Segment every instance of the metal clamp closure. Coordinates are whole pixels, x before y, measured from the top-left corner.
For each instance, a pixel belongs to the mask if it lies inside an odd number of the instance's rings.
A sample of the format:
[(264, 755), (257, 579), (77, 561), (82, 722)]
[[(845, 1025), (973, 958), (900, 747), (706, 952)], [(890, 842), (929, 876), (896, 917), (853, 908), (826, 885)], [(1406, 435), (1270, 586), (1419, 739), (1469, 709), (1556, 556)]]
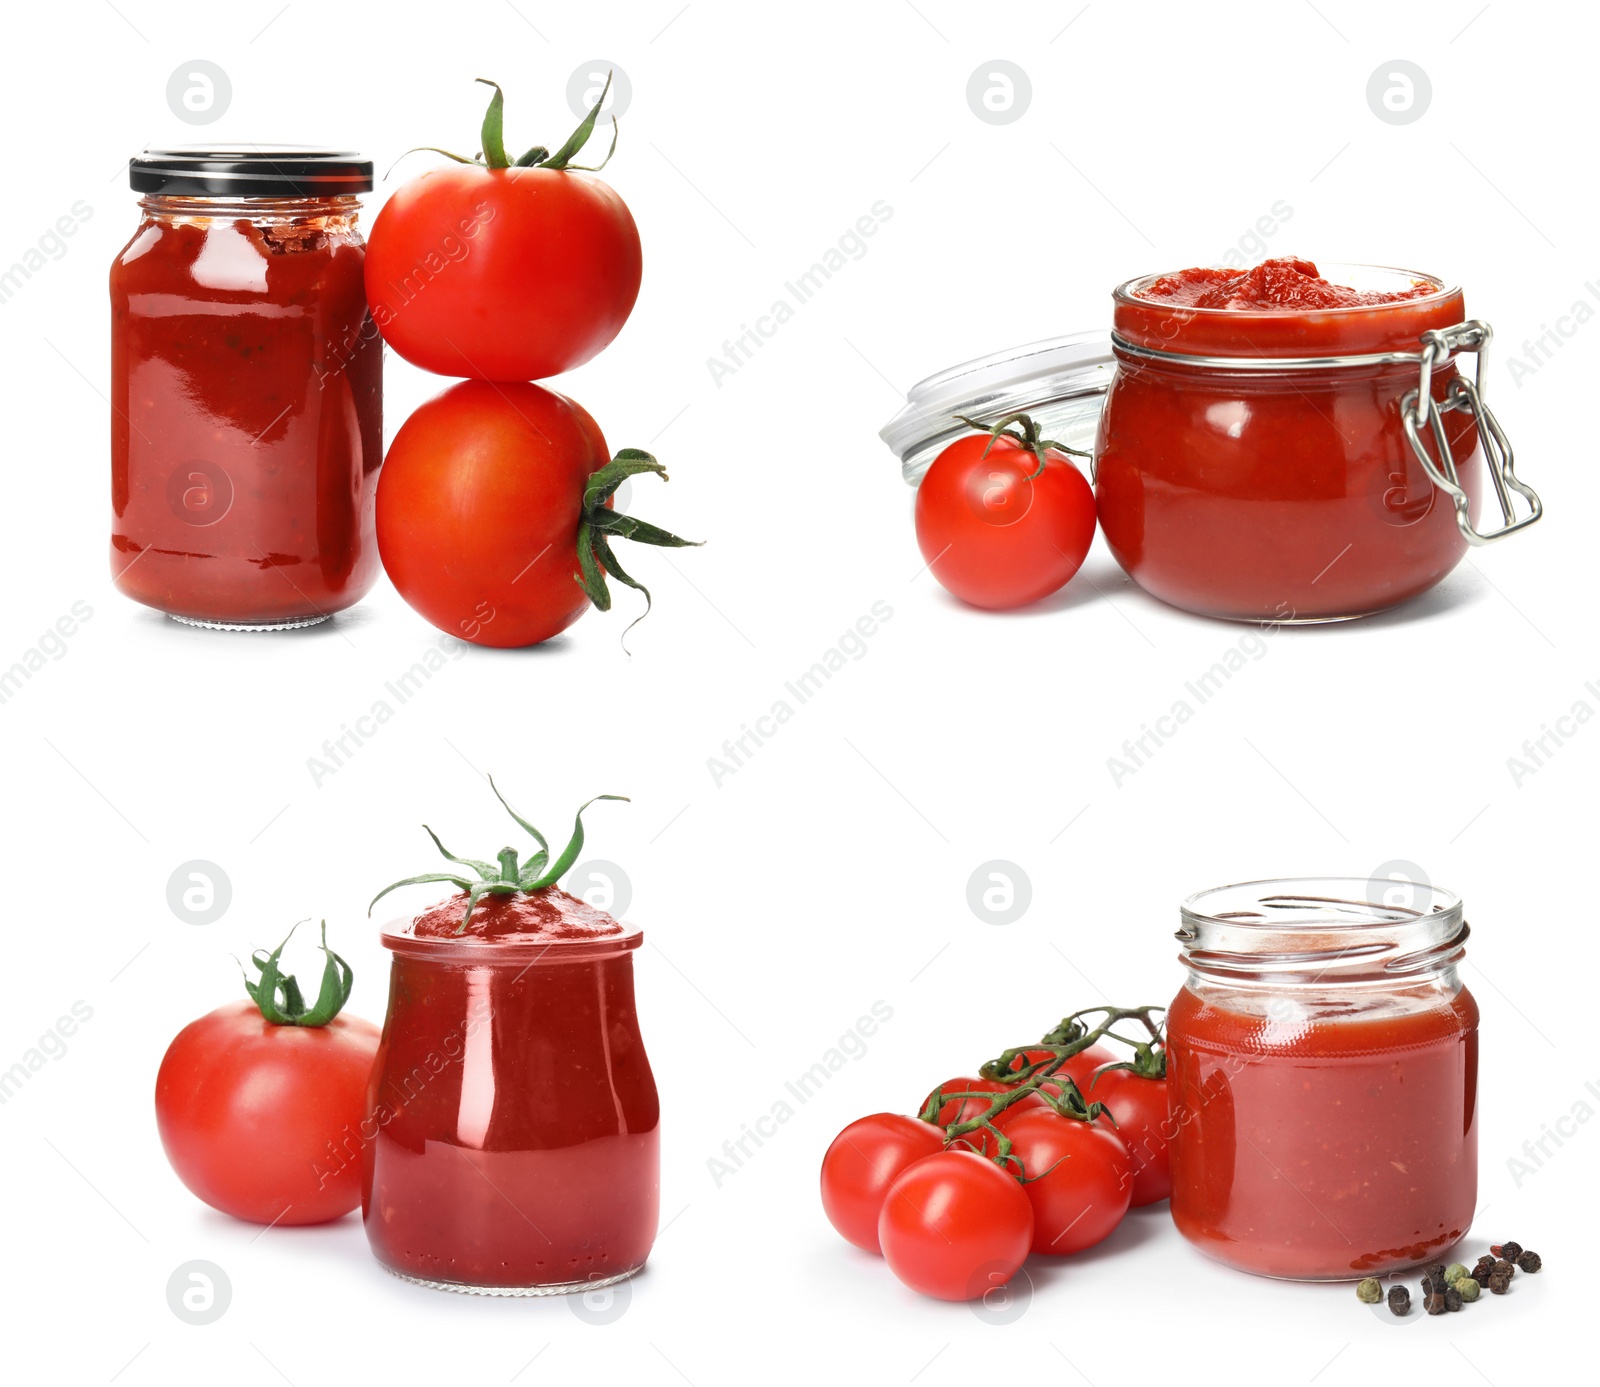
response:
[[(1433, 483), (1452, 499), (1459, 531), (1470, 545), (1482, 546), (1535, 523), (1544, 511), (1539, 495), (1515, 476), (1513, 451), (1505, 433), (1484, 400), (1484, 359), (1493, 335), (1491, 327), (1478, 319), (1422, 333), (1418, 387), (1406, 393), (1401, 402), (1402, 422), (1410, 448)], [(1462, 487), (1445, 429), (1443, 413), (1462, 410), (1478, 423), (1489, 476), (1505, 522), (1497, 529), (1482, 533), (1471, 524), (1469, 497)], [(1432, 379), (1435, 368), (1448, 362), (1456, 351), (1477, 353), (1473, 381), (1460, 374), (1452, 380), (1442, 401), (1433, 398)], [(1521, 496), (1528, 503), (1528, 514), (1517, 517), (1511, 491)], [(1436, 464), (1421, 434), (1425, 427), (1431, 433), (1439, 460)]]

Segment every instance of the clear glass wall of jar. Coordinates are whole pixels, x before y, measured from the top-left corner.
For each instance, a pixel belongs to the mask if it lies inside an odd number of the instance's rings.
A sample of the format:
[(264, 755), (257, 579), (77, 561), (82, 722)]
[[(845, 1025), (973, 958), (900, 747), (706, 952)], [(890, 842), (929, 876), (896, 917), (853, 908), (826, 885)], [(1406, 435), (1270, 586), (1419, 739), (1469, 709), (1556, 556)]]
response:
[[(437, 1288), (493, 1295), (542, 1295), (595, 1289), (622, 1280), (643, 1266), (656, 1235), (659, 1207), (659, 1103), (635, 1008), (632, 957), (643, 937), (636, 929), (596, 938), (418, 937), (411, 920), (387, 927), (382, 941), (394, 953), (388, 1013), (373, 1074), (364, 1152), (363, 1217), (372, 1251), (390, 1272)], [(478, 910), (495, 911), (505, 899), (490, 896)]]
[(1171, 1116), (1172, 1214), (1179, 1231), (1206, 1254), (1240, 1270), (1289, 1279), (1352, 1280), (1438, 1260), (1469, 1231), (1477, 1190), (1478, 1007), (1456, 973), (1468, 932), (1458, 897), (1429, 885), (1402, 889), (1412, 899), (1398, 906), (1381, 900), (1374, 884), (1346, 878), (1255, 882), (1200, 893), (1183, 904), (1180, 935), (1188, 977), (1167, 1016)]
[(130, 161), (130, 183), (141, 194), (142, 222), (111, 268), (113, 579), (123, 594), (188, 623), (235, 629), (269, 629), (313, 624), (361, 599), (378, 575), (373, 506), (382, 449), (381, 344), (366, 305), (357, 194), (372, 189), (372, 165), (352, 154), (286, 150), (150, 150)]

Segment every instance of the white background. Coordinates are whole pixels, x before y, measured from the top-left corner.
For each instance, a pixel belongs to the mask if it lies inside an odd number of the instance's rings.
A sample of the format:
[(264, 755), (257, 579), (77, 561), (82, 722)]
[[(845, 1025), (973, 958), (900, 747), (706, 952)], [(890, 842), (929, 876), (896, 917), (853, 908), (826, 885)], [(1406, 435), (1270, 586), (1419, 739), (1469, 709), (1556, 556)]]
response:
[[(83, 3), (11, 9), (1, 109), (12, 140), (1, 263), (16, 259), (80, 198), (93, 217), (0, 311), (8, 422), (0, 666), (19, 658), (78, 600), (94, 616), (1, 710), (11, 883), (0, 1067), (10, 1066), (77, 1000), (94, 1016), (1, 1110), (8, 1362), (18, 1381), (135, 1382), (605, 1379), (958, 1383), (988, 1371), (1107, 1383), (1139, 1370), (1208, 1381), (1352, 1382), (1426, 1372), (1506, 1383), (1573, 1359), (1581, 1342), (1600, 1124), (1581, 1126), (1518, 1188), (1506, 1162), (1582, 1103), (1600, 1111), (1587, 1011), (1594, 961), (1594, 722), (1518, 789), (1506, 759), (1600, 681), (1593, 622), (1593, 388), (1600, 328), (1580, 327), (1547, 364), (1513, 383), (1508, 361), (1600, 278), (1590, 144), (1596, 17), (1571, 6), (1448, 4), (1019, 5), (662, 3), (239, 6)], [(147, 144), (225, 140), (332, 142), (390, 161), (412, 144), (474, 148), (487, 76), (508, 87), (508, 144), (564, 138), (568, 75), (597, 58), (623, 67), (635, 93), (607, 179), (629, 200), (646, 246), (645, 288), (617, 344), (560, 383), (598, 417), (612, 445), (651, 447), (673, 479), (635, 483), (634, 510), (708, 546), (635, 558), (658, 609), (618, 647), (633, 594), (539, 650), (465, 652), (320, 788), (306, 762), (436, 638), (386, 585), (336, 623), (294, 636), (231, 636), (184, 629), (120, 598), (107, 581), (107, 267), (137, 222), (124, 160)], [(1209, 1265), (1151, 1208), (1090, 1257), (1033, 1268), (1033, 1301), (1009, 1326), (914, 1296), (828, 1229), (814, 1191), (819, 1156), (839, 1126), (871, 1110), (910, 1110), (929, 1087), (1097, 1000), (1164, 1002), (1177, 987), (1176, 902), (1192, 890), (1259, 875), (1371, 872), (1401, 858), (1464, 895), (1474, 929), (1467, 976), (1483, 1007), (1482, 1214), (1471, 1245), (1513, 1236), (1543, 1252), (1549, 1271), (1446, 1321), (1371, 1315), (1346, 1288), (1270, 1284)], [(1281, 199), (1293, 209), (1268, 251), (1403, 265), (1458, 279), (1503, 344), (1489, 391), (1549, 514), (1406, 610), (1343, 628), (1283, 632), (1134, 777), (1116, 788), (1105, 761), (1249, 631), (1166, 611), (1131, 587), (1101, 547), (1061, 596), (1013, 617), (961, 610), (920, 572), (905, 486), (875, 434), (914, 379), (980, 352), (1108, 322), (1110, 287), (1133, 274), (1220, 259)], [(496, 1302), (430, 1293), (386, 1277), (368, 1254), (359, 1221), (264, 1234), (202, 1208), (171, 1175), (157, 1143), (150, 1096), (162, 1049), (182, 1024), (240, 993), (234, 959), (319, 916), (357, 969), (352, 1011), (381, 1020), (386, 962), (363, 908), (377, 886), (432, 865), (424, 818), (459, 852), (492, 853), (508, 836), (480, 772), (551, 829), (594, 792), (634, 796), (591, 814), (591, 854), (625, 864), (643, 929), (638, 991), (664, 1105), (663, 1234), (620, 1319), (586, 1324), (567, 1302)], [(706, 762), (879, 600), (894, 611), (866, 652), (720, 787)], [(894, 215), (848, 267), (720, 388), (705, 363), (881, 198)], [(894, 1019), (720, 1188), (706, 1163), (881, 999)], [(165, 104), (169, 74), (196, 57), (225, 68), (233, 103), (211, 127), (181, 125)], [(166, 1305), (168, 1275), (194, 1257), (225, 1268), (234, 1302), (213, 1326), (185, 1325)], [(1033, 904), (1015, 925), (984, 925), (965, 904), (973, 868), (1000, 857), (1026, 869)], [(1368, 75), (1398, 56), (1430, 74), (1433, 104), (1414, 125), (1383, 124), (1366, 105)], [(1027, 70), (1033, 104), (1013, 125), (982, 124), (964, 98), (974, 68), (1001, 57)], [(196, 928), (167, 908), (166, 880), (187, 859), (219, 863), (234, 889), (226, 916)], [(442, 383), (390, 358), (387, 432)]]

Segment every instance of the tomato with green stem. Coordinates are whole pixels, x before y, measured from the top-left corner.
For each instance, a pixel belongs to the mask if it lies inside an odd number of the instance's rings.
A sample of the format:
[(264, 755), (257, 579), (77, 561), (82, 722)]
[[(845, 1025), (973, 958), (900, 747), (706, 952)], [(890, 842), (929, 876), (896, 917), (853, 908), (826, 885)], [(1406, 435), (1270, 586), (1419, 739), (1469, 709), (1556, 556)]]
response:
[(1095, 498), (1088, 482), (1068, 456), (1089, 454), (1040, 437), (1039, 427), (1026, 414), (1014, 414), (989, 427), (961, 418), (980, 432), (960, 438), (942, 451), (925, 474), (917, 491), (914, 515), (918, 544), (932, 574), (952, 594), (977, 608), (1004, 609), (1026, 606), (1060, 589), (1077, 573), (1089, 551), (1096, 528)]
[(341, 1013), (354, 979), (348, 964), (328, 947), (323, 926), (325, 965), (318, 997), (308, 1006), (294, 977), (280, 971), (279, 958), (288, 940), (269, 954), (258, 950), (251, 958), (261, 977), (245, 985), (250, 998), (220, 1007), (184, 1028), (167, 1049), (156, 1079), (155, 1104), (158, 1130), (167, 1157), (182, 1182), (203, 1202), (236, 1218), (261, 1224), (298, 1225), (326, 1222), (353, 1212), (361, 1200), (361, 1159), (350, 1151), (365, 1117), (368, 1079), (381, 1034), (375, 1024)]
[(900, 1281), (922, 1294), (945, 1300), (974, 1300), (1010, 1280), (1027, 1256), (1033, 1241), (1033, 1209), (1018, 1180), (987, 1159), (970, 1151), (949, 1150), (925, 1157), (906, 1168), (890, 1185), (880, 1214), (878, 1236), (884, 1258)]
[(927, 1122), (897, 1114), (876, 1114), (854, 1121), (837, 1136), (824, 1156), (821, 1174), (821, 1193), (824, 1210), (831, 1224), (846, 1240), (867, 1251), (881, 1256), (878, 1228), (881, 1211), (890, 1185), (910, 1164), (944, 1149), (944, 1132)]
[(619, 538), (653, 546), (684, 547), (695, 543), (613, 509), (614, 493), (626, 478), (648, 473), (666, 479), (666, 469), (646, 451), (625, 448), (608, 462), (606, 441), (594, 419), (577, 402), (537, 385), (464, 380), (417, 408), (395, 436), (380, 475), (376, 505), (377, 540), (384, 567), (403, 599), (439, 629), (470, 643), (503, 648), (536, 645), (563, 631), (589, 609), (610, 610), (607, 576), (643, 593), (649, 611), (650, 591), (622, 567), (612, 543)]
[(616, 337), (636, 302), (642, 275), (641, 246), (633, 217), (620, 195), (595, 175), (611, 157), (588, 169), (573, 162), (590, 137), (610, 85), (564, 145), (553, 153), (539, 145), (512, 159), (503, 139), (503, 95), (498, 84), (479, 78), (495, 90), (481, 126), (481, 149), (472, 159), (428, 146), (456, 161), (456, 166), (431, 170), (406, 183), (388, 199), (370, 230), (365, 259), (365, 285), (374, 320), (386, 343), (412, 364), (443, 375), (498, 381), (533, 381), (565, 372), (592, 358)]

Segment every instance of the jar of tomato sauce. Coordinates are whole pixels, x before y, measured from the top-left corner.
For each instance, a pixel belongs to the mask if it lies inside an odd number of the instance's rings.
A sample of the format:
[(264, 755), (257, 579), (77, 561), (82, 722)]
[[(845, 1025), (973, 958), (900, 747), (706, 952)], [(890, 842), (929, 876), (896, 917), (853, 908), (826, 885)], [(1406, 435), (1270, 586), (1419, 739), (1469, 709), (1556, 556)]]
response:
[(659, 1104), (635, 1009), (632, 958), (642, 934), (555, 886), (529, 894), (485, 896), (463, 926), (465, 893), (383, 931), (383, 942), (393, 953), (389, 1007), (371, 1082), (362, 1217), (377, 1260), (398, 1276), (440, 1289), (508, 1297), (586, 1291), (624, 1280), (643, 1266), (655, 1238), (659, 1207)]
[(1183, 1235), (1208, 1255), (1243, 1271), (1307, 1281), (1354, 1279), (1436, 1261), (1469, 1231), (1477, 1190), (1478, 1009), (1456, 972), (1468, 933), (1459, 898), (1435, 887), (1411, 886), (1403, 906), (1376, 899), (1373, 884), (1347, 878), (1258, 882), (1206, 891), (1184, 902), (1179, 937), (1189, 976), (1167, 1016), (1173, 1219)]
[[(1432, 588), (1454, 568), (1468, 548), (1532, 525), (1542, 512), (1538, 496), (1515, 476), (1511, 446), (1483, 400), (1483, 355), (1493, 335), (1487, 323), (1465, 319), (1463, 292), (1432, 275), (1366, 266), (1329, 266), (1326, 278), (1309, 261), (1273, 260), (1246, 271), (1196, 269), (1135, 279), (1115, 289), (1112, 346), (1118, 366), (1101, 417), (1096, 452), (1096, 490), (1101, 527), (1117, 561), (1151, 595), (1186, 610), (1220, 618), (1296, 623), (1348, 619), (1392, 607)], [(1498, 529), (1477, 529), (1486, 480), (1504, 516)], [(1457, 369), (1463, 354), (1476, 354), (1475, 380)]]
[(251, 631), (311, 625), (360, 600), (377, 574), (373, 503), (382, 450), (381, 345), (365, 299), (358, 196), (372, 188), (372, 164), (353, 155), (312, 149), (149, 150), (130, 161), (130, 186), (142, 195), (140, 225), (112, 265), (112, 565), (115, 584), (127, 596), (194, 625)]

